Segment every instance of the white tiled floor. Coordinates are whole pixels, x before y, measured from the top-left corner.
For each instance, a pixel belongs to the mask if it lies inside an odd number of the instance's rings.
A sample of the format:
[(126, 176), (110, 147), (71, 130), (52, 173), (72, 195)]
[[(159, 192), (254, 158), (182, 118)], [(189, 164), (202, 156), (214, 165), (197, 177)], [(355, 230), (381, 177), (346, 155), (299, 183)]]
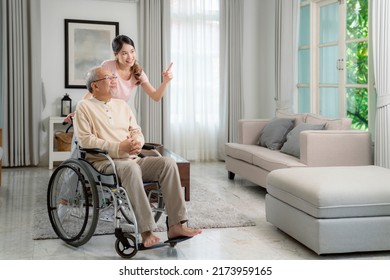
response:
[[(164, 259), (169, 260), (315, 260), (342, 259), (360, 259), (371, 260), (375, 259), (390, 260), (390, 252), (381, 252), (319, 256), (265, 221), (264, 200), (265, 193), (264, 189), (238, 177), (233, 181), (229, 180), (223, 163), (218, 161), (213, 163), (191, 163), (191, 179), (208, 186), (228, 201), (232, 199), (239, 200), (248, 205), (245, 213), (256, 222), (256, 226), (252, 227), (220, 229), (206, 229), (203, 234), (180, 244), (173, 248), (165, 247), (152, 250), (138, 252), (134, 258), (140, 260)], [(14, 260), (87, 259), (122, 259), (116, 254), (114, 246), (115, 239), (114, 235), (104, 236), (95, 236), (86, 244), (78, 248), (74, 248), (57, 239), (51, 240), (33, 240), (32, 236), (34, 191), (39, 185), (46, 184), (52, 172), (45, 168), (3, 168), (3, 181), (0, 190), (0, 260)], [(163, 240), (166, 233), (160, 233)]]

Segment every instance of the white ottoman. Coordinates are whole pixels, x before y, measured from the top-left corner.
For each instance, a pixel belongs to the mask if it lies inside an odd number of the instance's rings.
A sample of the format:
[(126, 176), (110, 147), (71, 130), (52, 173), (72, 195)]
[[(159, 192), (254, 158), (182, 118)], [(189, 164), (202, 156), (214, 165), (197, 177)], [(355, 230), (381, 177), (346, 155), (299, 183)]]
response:
[(267, 177), (266, 220), (319, 254), (390, 250), (390, 169), (374, 166), (352, 166), (350, 167), (308, 167), (281, 169), (270, 172)]

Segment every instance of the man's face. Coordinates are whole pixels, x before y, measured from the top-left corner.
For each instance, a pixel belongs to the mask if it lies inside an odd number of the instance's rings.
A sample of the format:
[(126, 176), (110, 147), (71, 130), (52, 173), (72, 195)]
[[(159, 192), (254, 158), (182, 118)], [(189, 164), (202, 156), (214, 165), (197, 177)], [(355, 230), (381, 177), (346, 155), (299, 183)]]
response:
[(105, 99), (110, 98), (116, 96), (117, 92), (117, 77), (114, 75), (108, 70), (103, 68), (99, 68), (97, 71), (98, 77), (92, 84), (93, 90), (93, 94), (96, 98), (101, 99)]

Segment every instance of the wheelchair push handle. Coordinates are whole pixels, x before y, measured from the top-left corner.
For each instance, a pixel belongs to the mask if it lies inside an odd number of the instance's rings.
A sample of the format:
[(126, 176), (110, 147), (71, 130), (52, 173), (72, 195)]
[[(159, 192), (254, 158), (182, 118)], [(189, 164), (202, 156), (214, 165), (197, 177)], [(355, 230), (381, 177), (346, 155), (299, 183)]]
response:
[(69, 125), (66, 130), (66, 132), (67, 134), (71, 127), (72, 128), (73, 126), (73, 119), (74, 118), (70, 117), (71, 122), (67, 122), (64, 120), (62, 124), (63, 126), (68, 125)]

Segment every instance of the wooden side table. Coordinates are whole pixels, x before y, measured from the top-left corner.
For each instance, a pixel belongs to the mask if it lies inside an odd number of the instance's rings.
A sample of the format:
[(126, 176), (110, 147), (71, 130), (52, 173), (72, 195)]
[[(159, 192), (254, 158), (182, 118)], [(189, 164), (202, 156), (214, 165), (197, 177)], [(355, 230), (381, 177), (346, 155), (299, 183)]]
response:
[(177, 154), (169, 150), (164, 148), (162, 155), (168, 157), (173, 158), (176, 162), (178, 166), (182, 187), (184, 187), (185, 195), (185, 199), (186, 201), (190, 201), (190, 162), (183, 158)]

